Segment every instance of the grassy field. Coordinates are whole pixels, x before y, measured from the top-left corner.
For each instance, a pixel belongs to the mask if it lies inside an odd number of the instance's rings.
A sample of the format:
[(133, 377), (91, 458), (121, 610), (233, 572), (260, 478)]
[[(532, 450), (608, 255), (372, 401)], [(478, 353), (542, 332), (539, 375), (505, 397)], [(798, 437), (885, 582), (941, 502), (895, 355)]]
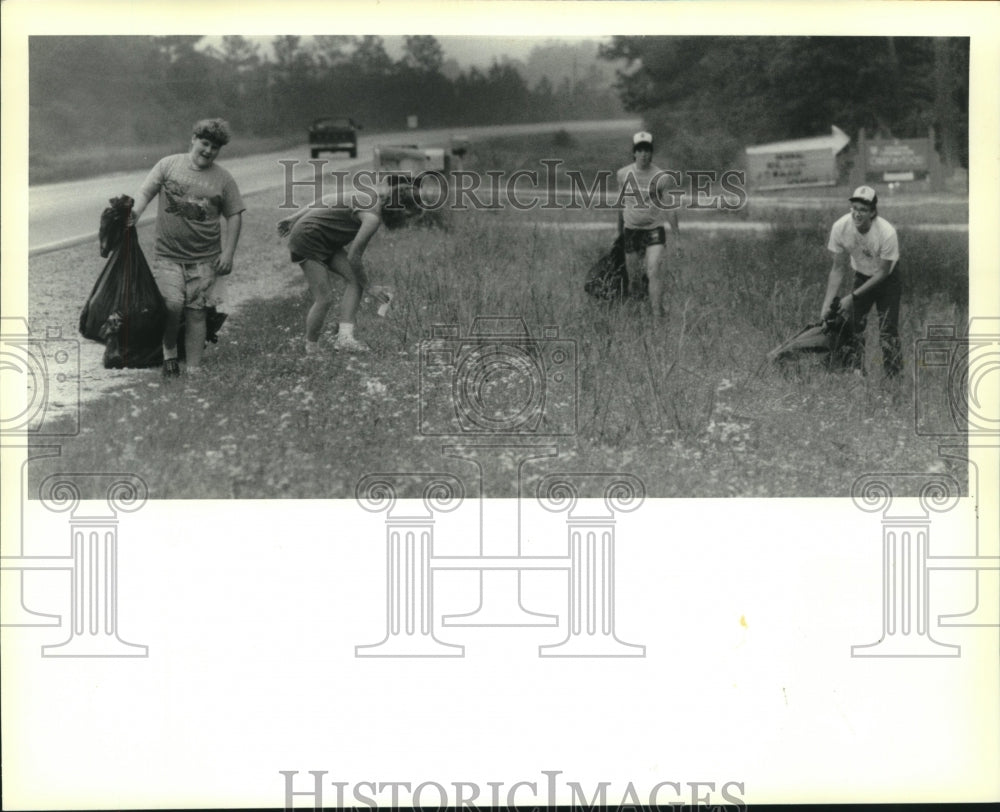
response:
[[(303, 322), (309, 296), (274, 227), (278, 211), (252, 207), (246, 214), (236, 274), (282, 274), (298, 284), (289, 298), (251, 302), (233, 313), (207, 358), (205, 375), (164, 382), (157, 371), (139, 371), (100, 403), (84, 406), (80, 434), (65, 443), (61, 457), (33, 465), (33, 480), (55, 471), (129, 471), (146, 478), (153, 498), (348, 498), (365, 473), (392, 471), (471, 473), (467, 463), (444, 457), (441, 448), (457, 439), (420, 434), (419, 404), (429, 396), (419, 380), (421, 346), (435, 324), (456, 325), (465, 336), (476, 316), (521, 316), (536, 337), (549, 325), (575, 344), (577, 388), (553, 387), (546, 396), (576, 407), (577, 431), (558, 441), (559, 455), (546, 470), (630, 472), (643, 480), (651, 497), (847, 496), (855, 478), (867, 472), (949, 470), (965, 485), (965, 470), (938, 458), (935, 442), (915, 435), (913, 342), (924, 335), (928, 324), (967, 324), (968, 274), (967, 233), (926, 233), (899, 224), (905, 280), (902, 326), (907, 368), (899, 381), (882, 380), (878, 344), (870, 323), (867, 377), (826, 373), (809, 362), (778, 370), (763, 362), (767, 350), (817, 318), (830, 261), (825, 247), (831, 217), (824, 211), (800, 211), (777, 219), (760, 233), (688, 231), (667, 247), (668, 317), (658, 322), (631, 306), (597, 303), (582, 292), (583, 276), (613, 236), (610, 214), (590, 215), (590, 222), (608, 222), (606, 230), (559, 228), (587, 213), (448, 212), (440, 227), (378, 233), (366, 255), (372, 283), (393, 285), (398, 293), (390, 319), (378, 319), (370, 305), (363, 307), (356, 333), (374, 348), (369, 355), (303, 357)], [(516, 453), (498, 452), (486, 468), (484, 490), (489, 497), (516, 496)], [(331, 343), (335, 320), (331, 313), (324, 342)]]
[[(630, 132), (626, 130), (610, 135), (605, 132), (569, 134), (564, 130), (555, 129), (543, 134), (483, 139), (472, 143), (462, 168), (480, 172), (499, 169), (509, 174), (519, 170), (535, 171), (543, 182), (552, 171), (558, 189), (570, 189), (569, 171), (578, 172), (588, 190), (599, 172), (612, 172), (634, 160), (628, 149)], [(804, 220), (808, 222), (818, 217), (825, 223), (846, 212), (846, 198), (851, 191), (843, 185), (771, 191), (751, 195), (742, 210), (736, 212), (713, 209), (683, 210), (684, 217), (693, 221), (722, 216), (796, 224)], [(891, 222), (899, 226), (926, 223), (969, 223), (967, 180), (963, 172), (957, 172), (947, 182), (947, 191), (931, 194), (928, 182), (917, 182), (890, 190), (883, 188), (881, 204)], [(538, 210), (536, 216), (542, 219), (593, 219), (594, 213), (586, 210), (574, 212)], [(652, 159), (660, 168), (685, 170), (671, 163), (668, 145)], [(561, 162), (551, 171), (543, 161), (554, 160)], [(614, 212), (603, 212), (613, 222)], [(742, 169), (736, 165), (717, 169)]]
[[(913, 434), (912, 351), (905, 379), (892, 385), (881, 382), (872, 352), (868, 378), (824, 374), (807, 364), (789, 374), (762, 365), (764, 353), (800, 325), (814, 320), (827, 264), (815, 241), (796, 234), (692, 238), (670, 256), (669, 317), (659, 324), (632, 310), (588, 301), (579, 286), (583, 272), (604, 245), (598, 238), (572, 232), (534, 229), (507, 218), (480, 214), (459, 218), (447, 234), (415, 231), (382, 239), (369, 254), (374, 280), (393, 283), (401, 294), (392, 319), (379, 321), (366, 308), (357, 330), (374, 347), (371, 356), (340, 357), (331, 352), (315, 363), (300, 354), (306, 296), (253, 304), (234, 316), (208, 360), (208, 375), (169, 383), (146, 371), (101, 404), (84, 408), (81, 435), (65, 444), (60, 470), (129, 470), (146, 478), (159, 497), (346, 497), (364, 472), (440, 469), (440, 441), (418, 434), (418, 346), (433, 324), (458, 324), (465, 332), (476, 315), (520, 314), (535, 332), (542, 325), (558, 325), (561, 337), (577, 342), (579, 435), (560, 444), (560, 464), (579, 470), (626, 470), (643, 478), (651, 494), (663, 496), (765, 496), (844, 495), (857, 475), (872, 470), (924, 471), (937, 460), (933, 446)], [(961, 261), (959, 239), (914, 235), (906, 243), (923, 268), (940, 267), (939, 284), (914, 278), (904, 301), (903, 336), (917, 338), (928, 323), (962, 323), (965, 318)], [(285, 253), (276, 239), (249, 238), (242, 272), (275, 272)], [(248, 217), (246, 234), (262, 234), (273, 218), (263, 212)]]

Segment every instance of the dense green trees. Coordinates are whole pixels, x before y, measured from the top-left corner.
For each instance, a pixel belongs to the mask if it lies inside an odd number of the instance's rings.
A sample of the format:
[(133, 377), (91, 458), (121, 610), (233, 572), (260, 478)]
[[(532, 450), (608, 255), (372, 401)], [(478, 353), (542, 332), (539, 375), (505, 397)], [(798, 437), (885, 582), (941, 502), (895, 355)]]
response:
[(671, 144), (672, 156), (685, 165), (705, 164), (708, 168), (731, 163), (745, 145), (828, 133), (834, 124), (855, 137), (863, 126), (871, 137), (925, 137), (931, 125), (936, 129), (939, 152), (948, 165), (967, 165), (969, 62), (968, 38), (896, 37), (738, 37), (706, 36), (658, 37), (617, 36), (601, 49), (605, 58), (625, 61), (617, 82), (626, 108), (639, 114)]
[[(369, 130), (404, 128), (407, 115), (418, 115), (421, 127), (463, 125), (614, 116), (623, 113), (607, 64), (598, 62), (594, 43), (573, 53), (580, 63), (575, 82), (529, 83), (527, 66), (503, 59), (487, 69), (455, 70), (445, 63), (443, 47), (434, 36), (407, 36), (401, 58), (392, 59), (381, 36), (274, 36), (266, 46), (241, 36), (226, 36), (208, 43), (198, 36), (34, 36), (29, 39), (30, 144), (33, 153), (110, 140), (125, 146), (174, 140), (198, 117), (225, 116), (240, 135), (303, 135), (310, 120), (325, 114), (350, 114)], [(564, 46), (551, 43), (538, 46), (538, 62), (546, 64), (545, 51), (564, 51)]]
[(949, 166), (968, 165), (969, 40), (965, 38), (897, 37), (847, 37), (615, 36), (598, 51), (594, 42), (543, 42), (523, 61), (500, 59), (487, 68), (459, 69), (432, 35), (405, 36), (402, 57), (394, 59), (379, 36), (275, 36), (266, 45), (237, 35), (209, 41), (197, 36), (32, 36), (29, 41), (30, 144), (33, 152), (112, 139), (123, 146), (172, 140), (191, 120), (208, 115), (224, 116), (243, 135), (301, 134), (312, 117), (329, 114), (349, 114), (371, 130), (403, 128), (407, 115), (416, 114), (424, 127), (610, 117), (637, 112), (670, 148), (671, 160), (686, 166), (731, 166), (746, 145), (828, 133), (833, 123), (855, 137), (863, 126), (871, 136), (922, 137), (934, 126), (941, 156)]

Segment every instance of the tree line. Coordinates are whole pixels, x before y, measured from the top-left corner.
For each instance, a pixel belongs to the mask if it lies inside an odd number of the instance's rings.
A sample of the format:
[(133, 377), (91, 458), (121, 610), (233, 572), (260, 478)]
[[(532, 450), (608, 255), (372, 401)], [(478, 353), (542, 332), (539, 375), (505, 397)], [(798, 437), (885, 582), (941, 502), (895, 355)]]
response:
[(623, 62), (617, 85), (626, 109), (638, 113), (669, 147), (669, 158), (687, 168), (732, 166), (746, 145), (828, 134), (834, 124), (856, 139), (862, 127), (870, 138), (924, 138), (933, 127), (937, 151), (947, 167), (968, 166), (969, 38), (921, 37), (846, 37), (616, 36), (600, 49), (604, 58)]
[(417, 115), (422, 128), (615, 117), (631, 111), (642, 116), (675, 166), (708, 168), (732, 167), (748, 144), (827, 134), (835, 124), (856, 139), (862, 127), (870, 137), (924, 138), (933, 127), (938, 151), (947, 167), (968, 166), (969, 38), (897, 37), (613, 36), (605, 44), (542, 42), (525, 62), (498, 59), (488, 68), (459, 68), (434, 36), (406, 36), (401, 57), (391, 57), (381, 36), (281, 36), (266, 44), (237, 35), (210, 40), (196, 36), (34, 36), (29, 39), (30, 145), (33, 153), (108, 141), (118, 145), (162, 144), (176, 139), (194, 119), (211, 115), (228, 118), (238, 136), (302, 136), (313, 117), (349, 114), (371, 131), (403, 129), (408, 115)]
[(259, 42), (240, 36), (226, 36), (207, 45), (199, 36), (36, 36), (29, 39), (30, 142), (32, 151), (63, 148), (108, 140), (124, 145), (159, 143), (175, 139), (194, 120), (208, 116), (225, 117), (240, 136), (303, 135), (313, 117), (347, 114), (370, 130), (403, 129), (408, 115), (416, 115), (422, 127), (613, 117), (624, 113), (616, 91), (594, 66), (600, 64), (594, 46), (590, 67), (554, 82), (545, 77), (529, 87), (518, 62), (497, 59), (490, 67), (461, 69), (446, 60), (441, 44), (434, 36), (407, 36), (401, 58), (392, 59), (381, 36), (274, 36), (266, 49)]

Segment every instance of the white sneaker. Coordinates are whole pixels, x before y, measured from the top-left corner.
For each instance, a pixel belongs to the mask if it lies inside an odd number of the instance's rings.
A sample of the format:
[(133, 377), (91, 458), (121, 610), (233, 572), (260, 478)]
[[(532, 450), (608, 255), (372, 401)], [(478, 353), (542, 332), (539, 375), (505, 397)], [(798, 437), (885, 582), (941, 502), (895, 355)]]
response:
[(335, 351), (360, 353), (370, 351), (370, 348), (364, 343), (353, 337), (338, 336), (333, 345)]

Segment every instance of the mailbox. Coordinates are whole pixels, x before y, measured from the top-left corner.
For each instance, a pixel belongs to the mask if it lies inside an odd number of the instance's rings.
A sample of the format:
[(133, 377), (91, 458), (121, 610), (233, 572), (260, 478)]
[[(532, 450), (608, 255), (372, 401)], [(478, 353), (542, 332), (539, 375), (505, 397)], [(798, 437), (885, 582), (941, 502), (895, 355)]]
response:
[(375, 171), (405, 173), (414, 176), (426, 171), (448, 172), (450, 168), (450, 157), (444, 148), (431, 148), (423, 149), (413, 145), (380, 145), (375, 148), (373, 163)]

